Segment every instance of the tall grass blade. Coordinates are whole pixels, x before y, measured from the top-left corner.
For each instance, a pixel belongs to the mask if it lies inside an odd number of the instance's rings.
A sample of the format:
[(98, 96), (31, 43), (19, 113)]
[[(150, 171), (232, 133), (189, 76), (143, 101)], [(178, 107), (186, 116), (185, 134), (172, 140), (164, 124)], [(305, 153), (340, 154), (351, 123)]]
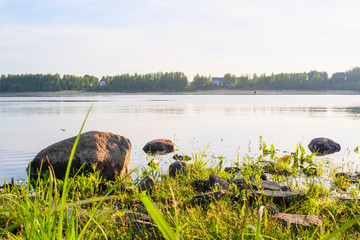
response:
[(151, 216), (154, 220), (155, 222), (158, 226), (160, 230), (166, 239), (173, 240), (178, 240), (179, 238), (177, 234), (174, 234), (170, 227), (168, 223), (158, 211), (156, 208), (156, 207), (152, 201), (145, 195), (141, 195), (140, 198), (140, 199), (143, 203)]
[[(69, 159), (68, 163), (64, 180), (64, 182), (60, 206), (65, 204), (68, 188), (67, 183), (68, 183), (68, 179), (70, 172), (73, 159), (76, 149), (79, 139), (86, 122), (91, 110), (93, 106), (93, 104), (92, 104), (87, 114), (77, 137), (74, 143)], [(64, 211), (60, 211), (59, 222), (57, 238), (60, 240), (64, 239), (63, 238), (62, 234), (64, 214)]]
[(325, 240), (338, 239), (338, 234), (343, 232), (348, 228), (357, 223), (360, 219), (360, 215), (355, 218), (351, 220), (346, 222), (342, 225), (336, 230), (331, 233), (323, 238), (321, 238), (321, 240)]
[(263, 206), (261, 206), (259, 210), (258, 219), (256, 229), (255, 238), (256, 240), (260, 240), (262, 239), (261, 234), (261, 224), (263, 212), (265, 207)]

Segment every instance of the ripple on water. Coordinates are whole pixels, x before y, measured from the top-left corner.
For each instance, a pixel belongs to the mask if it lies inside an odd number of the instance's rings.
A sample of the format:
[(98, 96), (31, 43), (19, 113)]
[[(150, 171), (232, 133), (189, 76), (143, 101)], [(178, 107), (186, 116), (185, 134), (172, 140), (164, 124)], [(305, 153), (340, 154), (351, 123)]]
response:
[(9, 182), (12, 177), (16, 177), (18, 179), (27, 179), (27, 174), (26, 169), (29, 163), (34, 157), (37, 153), (20, 151), (4, 150), (0, 150), (0, 185), (4, 184), (5, 177)]

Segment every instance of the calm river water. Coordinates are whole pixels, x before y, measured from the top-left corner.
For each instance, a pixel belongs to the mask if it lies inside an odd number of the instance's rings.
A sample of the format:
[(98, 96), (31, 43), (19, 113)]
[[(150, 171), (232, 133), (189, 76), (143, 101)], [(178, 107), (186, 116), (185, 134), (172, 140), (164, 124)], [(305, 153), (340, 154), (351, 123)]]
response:
[[(149, 160), (141, 149), (148, 141), (158, 138), (167, 138), (173, 140), (181, 153), (190, 155), (206, 148), (208, 157), (223, 155), (229, 166), (236, 159), (237, 155), (249, 154), (249, 147), (254, 155), (259, 145), (259, 135), (263, 138), (269, 147), (271, 143), (282, 151), (294, 151), (297, 143), (301, 143), (306, 148), (311, 139), (317, 137), (329, 137), (342, 145), (342, 151), (328, 157), (336, 163), (350, 161), (357, 162), (360, 157), (348, 152), (360, 145), (360, 95), (354, 95), (109, 95), (59, 96), (49, 97), (0, 97), (0, 184), (7, 177), (26, 178), (26, 167), (35, 155), (42, 149), (58, 141), (77, 135), (88, 110), (93, 103), (94, 105), (83, 132), (94, 130), (107, 131), (121, 135), (130, 139), (132, 143), (131, 163), (132, 167), (146, 166)], [(167, 166), (173, 154), (161, 156), (162, 165)]]

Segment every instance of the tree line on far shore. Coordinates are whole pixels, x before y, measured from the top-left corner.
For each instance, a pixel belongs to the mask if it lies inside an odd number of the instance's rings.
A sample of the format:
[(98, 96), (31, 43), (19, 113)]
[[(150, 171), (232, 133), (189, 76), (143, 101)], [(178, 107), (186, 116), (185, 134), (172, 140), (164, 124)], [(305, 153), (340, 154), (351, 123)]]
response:
[(343, 90), (360, 91), (360, 67), (355, 67), (347, 71), (334, 73), (330, 78), (326, 72), (313, 71), (298, 73), (283, 73), (267, 75), (266, 74), (256, 75), (258, 74), (235, 76), (234, 74), (228, 73), (221, 77), (214, 78), (210, 76), (197, 75), (189, 82), (187, 76), (181, 72), (163, 72), (144, 74), (125, 74), (113, 76), (104, 76), (100, 79), (94, 76), (88, 75), (83, 76), (65, 75), (61, 76), (58, 74), (22, 74), (18, 75), (10, 74), (0, 76), (0, 92), (32, 92), (68, 90), (85, 91), (122, 92), (178, 91), (206, 90), (227, 89), (250, 90), (258, 89), (267, 90)]

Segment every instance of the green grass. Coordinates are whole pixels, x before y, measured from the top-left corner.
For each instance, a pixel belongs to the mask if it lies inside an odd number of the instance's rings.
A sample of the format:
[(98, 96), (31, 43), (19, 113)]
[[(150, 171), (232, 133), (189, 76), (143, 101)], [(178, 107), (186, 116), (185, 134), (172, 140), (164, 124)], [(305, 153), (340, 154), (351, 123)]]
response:
[[(27, 183), (4, 187), (4, 192), (0, 193), (0, 239), (165, 239), (350, 239), (360, 238), (360, 205), (338, 201), (339, 196), (353, 198), (359, 196), (359, 184), (353, 184), (345, 188), (341, 186), (348, 183), (334, 177), (338, 167), (332, 166), (326, 158), (315, 160), (313, 155), (307, 155), (300, 144), (296, 146), (295, 152), (286, 156), (278, 154), (273, 145), (269, 150), (261, 138), (260, 149), (263, 153), (258, 156), (247, 155), (242, 159), (234, 159), (234, 165), (242, 169), (240, 173), (246, 180), (253, 176), (258, 180), (265, 166), (272, 174), (272, 180), (284, 185), (288, 185), (305, 192), (306, 197), (288, 206), (276, 206), (279, 212), (320, 216), (323, 222), (322, 227), (313, 226), (295, 229), (282, 223), (273, 217), (267, 209), (275, 206), (272, 202), (252, 201), (247, 196), (248, 189), (241, 191), (234, 186), (230, 187), (224, 199), (203, 205), (195, 205), (190, 199), (201, 192), (194, 184), (196, 180), (209, 178), (210, 174), (216, 174), (224, 179), (235, 178), (237, 173), (228, 173), (223, 171), (223, 158), (206, 157), (206, 149), (193, 154), (189, 174), (170, 178), (167, 171), (154, 166), (134, 169), (132, 174), (138, 177), (130, 181), (119, 178), (115, 181), (108, 182), (109, 189), (105, 192), (98, 187), (104, 181), (96, 171), (87, 174), (78, 172), (74, 177), (68, 177), (71, 170), (68, 166), (64, 181), (56, 179), (52, 170), (42, 179), (38, 178), (31, 184)], [(127, 212), (146, 212), (157, 227), (147, 228), (124, 221)], [(157, 183), (150, 193), (138, 192), (136, 186), (144, 176), (152, 176)], [(118, 187), (123, 184), (134, 192), (124, 192)], [(278, 173), (286, 169), (290, 174), (283, 176)], [(69, 162), (70, 166), (76, 146), (77, 138)], [(316, 174), (303, 170), (316, 168)]]

